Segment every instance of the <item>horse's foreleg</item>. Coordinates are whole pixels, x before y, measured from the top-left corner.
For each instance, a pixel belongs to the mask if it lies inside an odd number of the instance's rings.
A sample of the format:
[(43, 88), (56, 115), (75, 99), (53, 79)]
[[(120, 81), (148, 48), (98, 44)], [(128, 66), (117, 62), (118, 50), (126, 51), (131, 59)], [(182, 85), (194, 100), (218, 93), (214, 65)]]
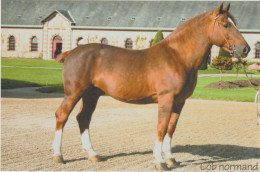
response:
[(165, 156), (165, 161), (168, 166), (169, 167), (171, 168), (177, 165), (179, 165), (178, 164), (175, 159), (173, 155), (172, 156), (171, 148), (171, 144), (172, 136), (174, 132), (177, 125), (178, 120), (182, 109), (184, 104), (183, 102), (182, 104), (178, 105), (174, 105), (173, 108), (173, 112), (172, 112), (168, 127), (167, 132), (164, 138), (162, 148), (163, 152)]
[(99, 161), (99, 159), (96, 152), (94, 150), (91, 142), (89, 130), (89, 127), (92, 115), (96, 107), (97, 102), (99, 98), (99, 96), (95, 95), (85, 95), (87, 96), (83, 96), (82, 99), (83, 100), (81, 110), (77, 116), (77, 120), (79, 125), (81, 136), (82, 143), (82, 147), (83, 149), (88, 151), (88, 156), (89, 161)]
[(65, 125), (67, 120), (70, 113), (74, 107), (78, 99), (77, 98), (79, 97), (76, 97), (66, 96), (63, 101), (62, 103), (56, 112), (56, 124), (55, 135), (52, 147), (53, 147), (54, 153), (52, 159), (53, 161), (61, 163), (65, 163), (64, 162), (61, 151), (62, 139), (63, 129)]
[(156, 169), (161, 170), (168, 170), (163, 160), (162, 153), (162, 149), (163, 139), (166, 133), (169, 123), (171, 115), (173, 104), (174, 98), (173, 94), (166, 94), (158, 97), (158, 108), (159, 112), (158, 116), (157, 135), (157, 139), (153, 150), (153, 154), (155, 158), (155, 160), (156, 166), (155, 164)]

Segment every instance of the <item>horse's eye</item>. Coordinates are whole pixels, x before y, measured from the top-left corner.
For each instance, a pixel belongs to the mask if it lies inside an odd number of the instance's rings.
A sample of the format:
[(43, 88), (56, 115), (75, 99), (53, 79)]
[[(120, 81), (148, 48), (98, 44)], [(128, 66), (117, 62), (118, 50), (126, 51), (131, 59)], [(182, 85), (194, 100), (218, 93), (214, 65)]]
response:
[(229, 24), (228, 23), (222, 26), (225, 28), (228, 28)]

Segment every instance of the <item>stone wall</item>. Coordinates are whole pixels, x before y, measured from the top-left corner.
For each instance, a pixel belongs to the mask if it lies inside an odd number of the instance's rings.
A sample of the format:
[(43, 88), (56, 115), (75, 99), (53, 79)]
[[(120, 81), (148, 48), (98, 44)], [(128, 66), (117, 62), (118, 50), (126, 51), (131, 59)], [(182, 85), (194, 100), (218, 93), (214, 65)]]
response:
[[(10, 57), (21, 58), (42, 58), (43, 53), (42, 50), (43, 43), (42, 32), (42, 28), (1, 28), (1, 57), (7, 57), (12, 58)], [(38, 43), (38, 51), (31, 51), (31, 41), (34, 36), (36, 36)], [(10, 36), (14, 36), (15, 38), (15, 50), (8, 50)]]
[[(115, 30), (95, 29), (79, 28), (71, 27), (71, 23), (65, 18), (62, 15), (58, 14), (43, 25), (43, 28), (2, 28), (1, 39), (1, 57), (28, 58), (33, 58), (52, 59), (53, 43), (53, 38), (56, 36), (60, 36), (62, 39), (62, 52), (75, 48), (77, 46), (77, 42), (79, 38), (83, 38), (82, 42), (85, 44), (92, 43), (100, 43), (103, 38), (107, 38), (109, 46), (110, 45), (121, 47), (125, 47), (125, 41), (130, 38), (133, 42), (133, 49), (142, 49), (150, 47), (150, 42), (154, 37), (157, 31), (137, 30)], [(248, 59), (255, 60), (255, 49), (256, 43), (260, 41), (259, 37), (260, 33), (248, 33), (244, 32), (243, 35), (250, 46), (251, 47), (251, 51), (248, 56)], [(15, 36), (15, 51), (8, 51), (8, 40), (10, 36)], [(38, 42), (38, 51), (31, 52), (31, 39), (36, 35)], [(218, 55), (219, 48), (213, 45), (211, 52), (212, 59)], [(172, 32), (163, 32), (165, 38)]]

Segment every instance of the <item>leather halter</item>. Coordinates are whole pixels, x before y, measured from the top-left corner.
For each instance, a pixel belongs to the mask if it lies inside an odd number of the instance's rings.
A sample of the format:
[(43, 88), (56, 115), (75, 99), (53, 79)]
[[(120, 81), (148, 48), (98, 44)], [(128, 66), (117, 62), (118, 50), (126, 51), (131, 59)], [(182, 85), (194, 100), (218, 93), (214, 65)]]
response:
[[(217, 20), (221, 15), (222, 17), (222, 14), (218, 14), (220, 15), (216, 16), (214, 24), (213, 32), (214, 31), (215, 25), (216, 21), (217, 22), (219, 29), (220, 32), (224, 39), (225, 39), (226, 43), (228, 43), (230, 51), (231, 50), (232, 50), (230, 54), (232, 57), (236, 51), (237, 51), (235, 47), (235, 45), (231, 44), (228, 40), (223, 32), (222, 28), (220, 26), (219, 22)], [(235, 54), (239, 55), (240, 57), (242, 56), (238, 53)]]

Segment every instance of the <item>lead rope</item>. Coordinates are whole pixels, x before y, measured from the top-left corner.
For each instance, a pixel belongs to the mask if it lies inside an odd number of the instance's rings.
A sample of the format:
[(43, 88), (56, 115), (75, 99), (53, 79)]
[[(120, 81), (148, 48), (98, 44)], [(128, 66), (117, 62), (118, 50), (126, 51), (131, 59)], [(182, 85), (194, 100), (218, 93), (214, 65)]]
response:
[(257, 91), (258, 90), (252, 83), (249, 79), (249, 78), (246, 72), (245, 67), (243, 63), (241, 63), (242, 68), (247, 78), (247, 80), (250, 84), (257, 92), (255, 96), (255, 102), (257, 110), (257, 120), (258, 118), (257, 124), (260, 125), (260, 118), (259, 105), (259, 101), (260, 91)]
[(259, 90), (256, 94), (255, 98), (255, 102), (257, 109), (257, 117), (258, 119), (257, 124), (260, 125), (260, 118), (259, 105), (259, 99), (260, 93)]
[(252, 87), (257, 91), (259, 89), (254, 86), (256, 85), (253, 85), (249, 78), (245, 69), (245, 67), (243, 63), (240, 63), (243, 70), (246, 76), (247, 80), (251, 86)]

